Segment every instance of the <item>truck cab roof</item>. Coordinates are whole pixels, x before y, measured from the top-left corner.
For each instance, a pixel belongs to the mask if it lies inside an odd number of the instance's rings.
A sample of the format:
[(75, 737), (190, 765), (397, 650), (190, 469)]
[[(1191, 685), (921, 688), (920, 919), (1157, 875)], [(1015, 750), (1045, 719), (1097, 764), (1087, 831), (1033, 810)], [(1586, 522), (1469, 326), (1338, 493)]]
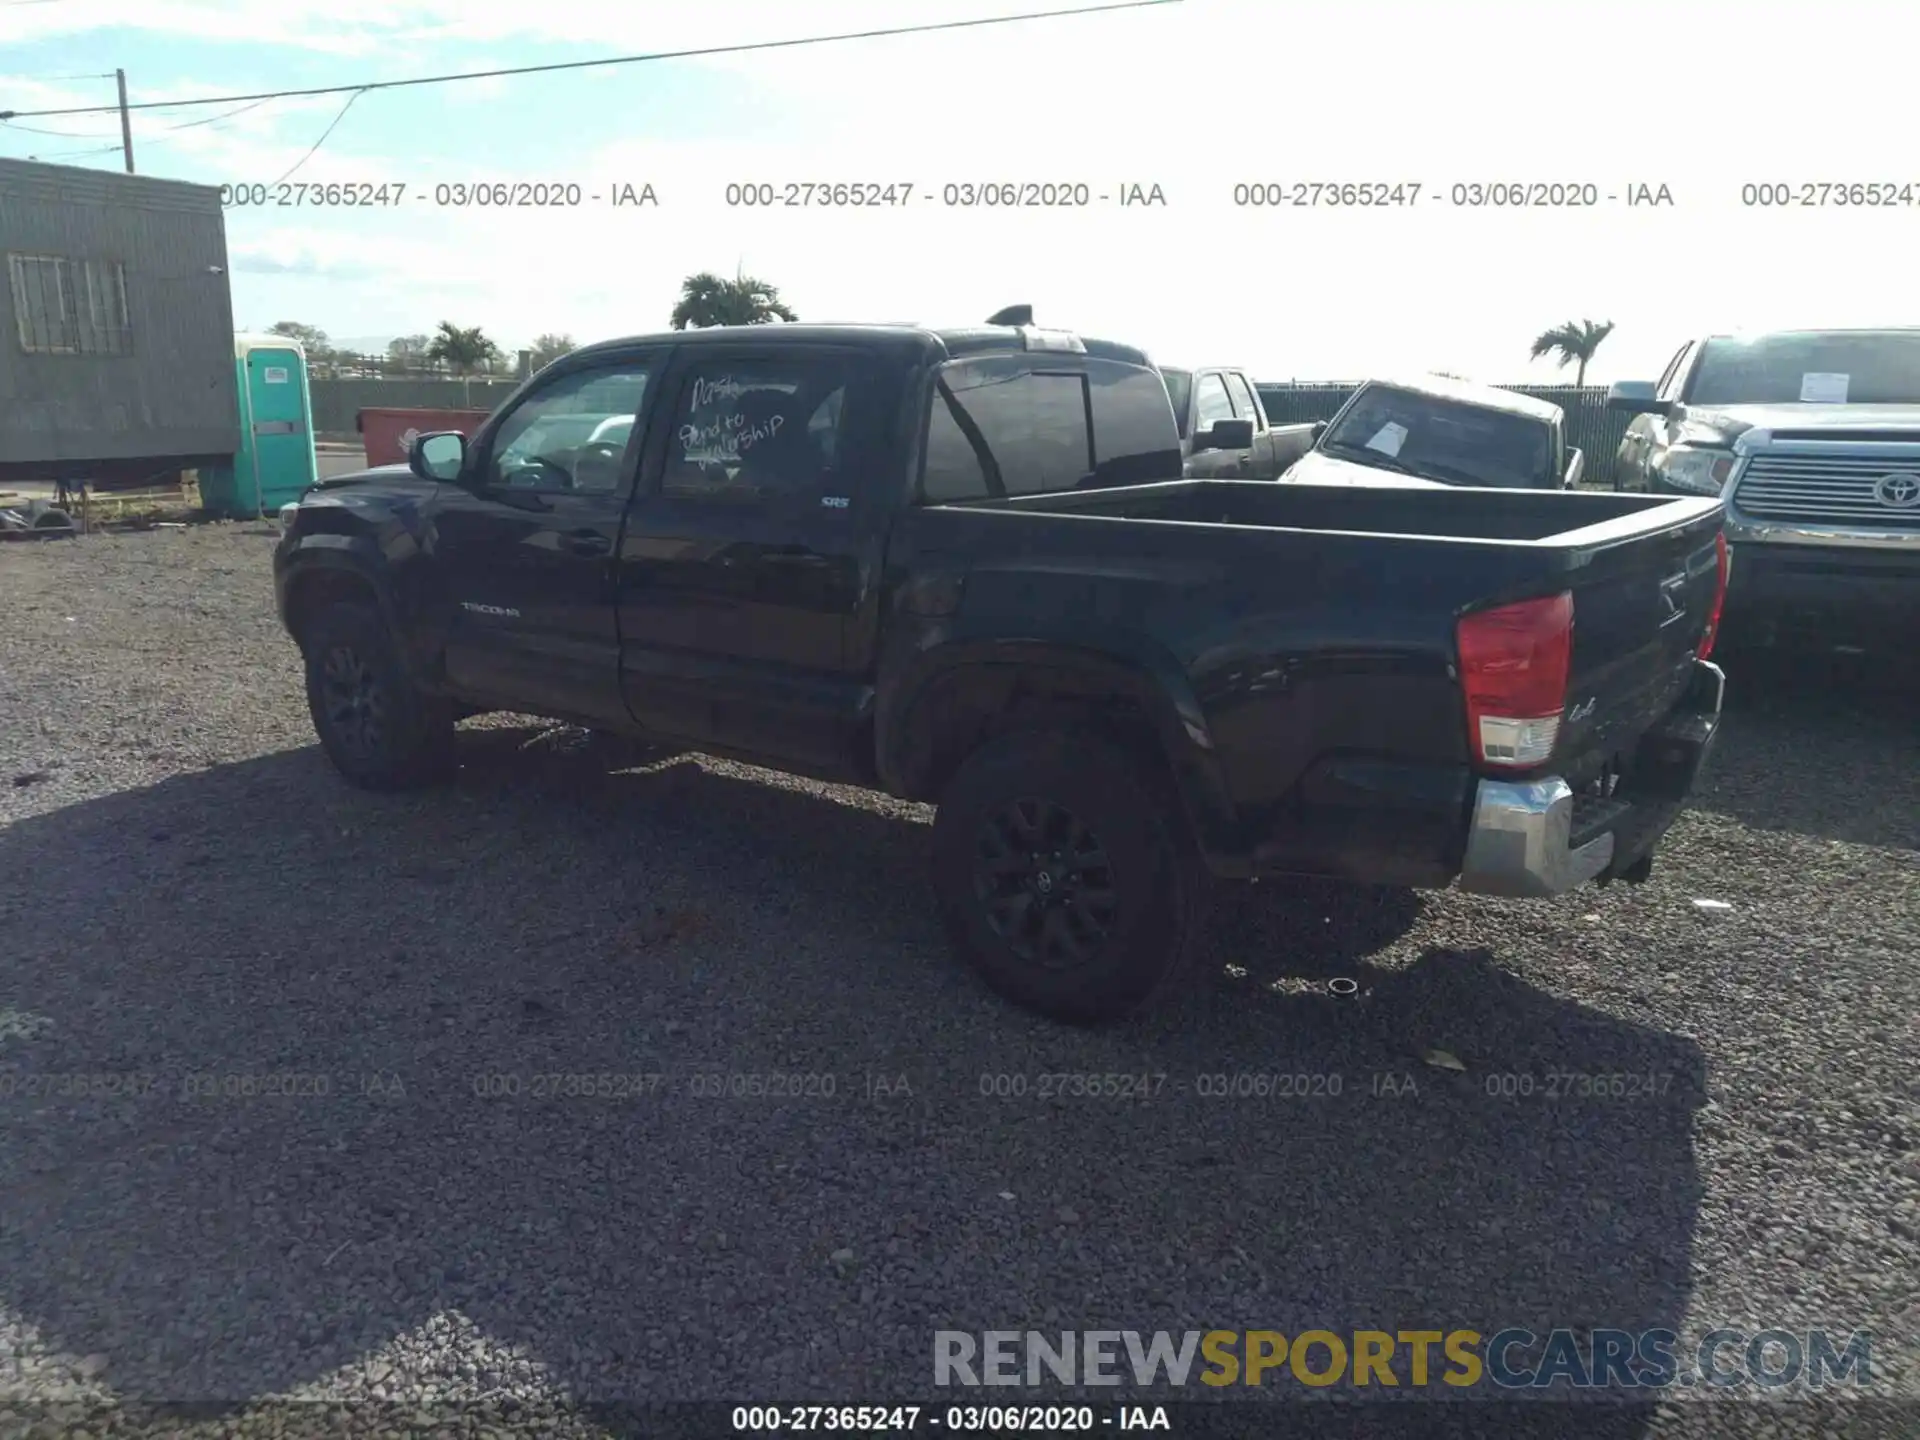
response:
[(649, 333), (598, 342), (569, 353), (568, 361), (649, 344), (696, 346), (739, 343), (742, 339), (757, 344), (827, 344), (880, 345), (908, 351), (919, 350), (927, 360), (958, 358), (977, 354), (1043, 351), (1076, 353), (1145, 367), (1153, 364), (1144, 351), (1132, 346), (1080, 336), (1070, 331), (1031, 326), (996, 325), (938, 328), (901, 324), (847, 323), (782, 323), (764, 325), (728, 326)]

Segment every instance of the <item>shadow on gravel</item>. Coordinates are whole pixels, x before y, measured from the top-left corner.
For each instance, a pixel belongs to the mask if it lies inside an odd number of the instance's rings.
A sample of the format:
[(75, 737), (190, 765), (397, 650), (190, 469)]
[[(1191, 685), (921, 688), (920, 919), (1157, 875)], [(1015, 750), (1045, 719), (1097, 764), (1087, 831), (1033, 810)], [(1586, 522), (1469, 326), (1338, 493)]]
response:
[[(450, 1393), (479, 1396), (516, 1381), (523, 1355), (584, 1399), (931, 1397), (932, 1330), (1025, 1329), (1674, 1327), (1685, 1309), (1699, 1184), (1690, 1138), (1703, 1061), (1692, 1041), (1579, 1007), (1513, 979), (1486, 952), (1429, 950), (1399, 969), (1370, 959), (1418, 919), (1415, 897), (1307, 886), (1236, 893), (1217, 919), (1209, 961), (1224, 976), (1152, 1020), (1095, 1034), (1052, 1027), (989, 998), (948, 957), (925, 888), (926, 825), (686, 761), (610, 776), (603, 755), (525, 748), (526, 731), (466, 734), (460, 784), (441, 794), (380, 799), (347, 790), (312, 749), (226, 766), (18, 822), (0, 833), (0, 1004), (18, 1012), (0, 1072), (0, 1298), (65, 1352), (106, 1357), (101, 1379), (126, 1398), (237, 1399), (287, 1389), (357, 1363), (431, 1364)], [(60, 1076), (152, 1077), (136, 1096), (74, 1095)], [(1145, 1099), (1093, 1098), (1049, 1076), (1127, 1076)], [(547, 1075), (576, 1076), (619, 1095), (535, 1094)], [(1641, 1434), (1642, 1412), (1605, 1406), (1608, 1435)], [(1421, 1062), (1437, 1046), (1458, 1057), (1464, 1072)], [(1354, 998), (1326, 994), (1333, 976), (1356, 979)], [(767, 1075), (799, 1095), (761, 1095)]]
[(1738, 648), (1715, 656), (1728, 674), (1725, 728), (1697, 807), (1723, 814), (1749, 827), (1872, 846), (1920, 849), (1920, 667), (1909, 661)]

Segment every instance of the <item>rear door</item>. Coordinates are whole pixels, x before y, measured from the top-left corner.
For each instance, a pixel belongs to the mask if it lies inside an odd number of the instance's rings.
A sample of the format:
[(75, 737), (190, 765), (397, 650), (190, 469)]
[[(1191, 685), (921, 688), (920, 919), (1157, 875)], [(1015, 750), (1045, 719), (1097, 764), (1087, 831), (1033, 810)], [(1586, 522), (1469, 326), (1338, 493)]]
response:
[(1242, 372), (1228, 371), (1225, 378), (1236, 417), (1251, 420), (1253, 427), (1253, 445), (1245, 454), (1240, 473), (1249, 478), (1274, 479), (1279, 471), (1276, 464), (1273, 438), (1263, 409), (1247, 377)]
[(653, 732), (835, 770), (849, 764), (869, 693), (863, 667), (852, 657), (849, 632), (867, 583), (865, 536), (887, 498), (876, 474), (886, 459), (885, 431), (893, 418), (888, 368), (879, 356), (851, 347), (814, 344), (746, 343), (685, 347), (669, 378), (647, 452), (647, 478), (630, 511), (618, 563), (620, 669), (627, 708)]

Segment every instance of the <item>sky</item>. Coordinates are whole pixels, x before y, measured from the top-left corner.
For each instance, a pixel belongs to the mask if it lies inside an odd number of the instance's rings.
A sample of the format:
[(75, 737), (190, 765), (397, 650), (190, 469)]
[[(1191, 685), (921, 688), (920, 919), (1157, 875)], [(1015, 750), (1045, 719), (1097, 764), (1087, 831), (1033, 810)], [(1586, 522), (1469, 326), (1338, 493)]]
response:
[[(236, 325), (251, 330), (291, 319), (367, 349), (444, 322), (479, 326), (509, 350), (551, 331), (585, 341), (664, 329), (683, 278), (702, 269), (769, 280), (802, 319), (974, 324), (1005, 304), (1032, 303), (1038, 322), (1144, 346), (1161, 364), (1242, 364), (1261, 381), (1338, 380), (1435, 368), (1491, 382), (1552, 382), (1561, 372), (1527, 355), (1536, 334), (1569, 319), (1614, 322), (1587, 379), (1650, 378), (1692, 333), (1920, 322), (1910, 260), (1920, 242), (1920, 151), (1914, 150), (1905, 4), (1753, 5), (1697, 0), (1579, 6), (1545, 0), (1341, 0), (1336, 4), (1185, 0), (1152, 8), (879, 39), (266, 103), (134, 111), (132, 147), (140, 173), (212, 184), (405, 185), (404, 197), (370, 209), (229, 205), (226, 218)], [(112, 105), (120, 67), (135, 105), (695, 48), (1074, 7), (1089, 0), (541, 0), (0, 0), (0, 111)], [(23, 116), (0, 127), (0, 156), (120, 169), (117, 115)], [(914, 187), (905, 205), (853, 210), (729, 206), (727, 186), (810, 181)], [(1913, 187), (1905, 209), (1745, 206), (1743, 185), (1873, 181)], [(1236, 204), (1241, 196), (1345, 181), (1421, 189), (1411, 205), (1344, 208)], [(1013, 182), (1088, 187), (1085, 207), (981, 208), (948, 203), (948, 188)], [(1592, 185), (1593, 207), (1524, 210), (1455, 204), (1455, 186)], [(499, 210), (452, 204), (458, 185), (579, 186), (580, 204)], [(621, 185), (658, 203), (614, 206)], [(1638, 186), (1673, 203), (1628, 206)], [(1120, 205), (1131, 187), (1164, 203)]]

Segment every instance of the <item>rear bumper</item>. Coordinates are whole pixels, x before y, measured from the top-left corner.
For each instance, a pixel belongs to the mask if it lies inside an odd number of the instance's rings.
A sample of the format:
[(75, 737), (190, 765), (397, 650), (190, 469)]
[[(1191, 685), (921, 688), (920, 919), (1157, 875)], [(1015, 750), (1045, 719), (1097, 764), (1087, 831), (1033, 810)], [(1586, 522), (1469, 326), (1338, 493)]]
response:
[(1565, 781), (1556, 777), (1532, 782), (1481, 781), (1478, 788), (1459, 888), (1472, 892), (1519, 898), (1533, 898), (1554, 895), (1597, 878), (1614, 861), (1615, 837), (1609, 830), (1577, 844), (1573, 840), (1576, 795)]
[(1677, 707), (1641, 741), (1629, 773), (1611, 799), (1580, 796), (1560, 777), (1510, 782), (1483, 779), (1478, 783), (1458, 888), (1471, 892), (1515, 898), (1547, 898), (1594, 880), (1643, 877), (1653, 851), (1683, 807), (1717, 740), (1724, 692), (1724, 674), (1710, 662), (1696, 661), (1691, 683)]

